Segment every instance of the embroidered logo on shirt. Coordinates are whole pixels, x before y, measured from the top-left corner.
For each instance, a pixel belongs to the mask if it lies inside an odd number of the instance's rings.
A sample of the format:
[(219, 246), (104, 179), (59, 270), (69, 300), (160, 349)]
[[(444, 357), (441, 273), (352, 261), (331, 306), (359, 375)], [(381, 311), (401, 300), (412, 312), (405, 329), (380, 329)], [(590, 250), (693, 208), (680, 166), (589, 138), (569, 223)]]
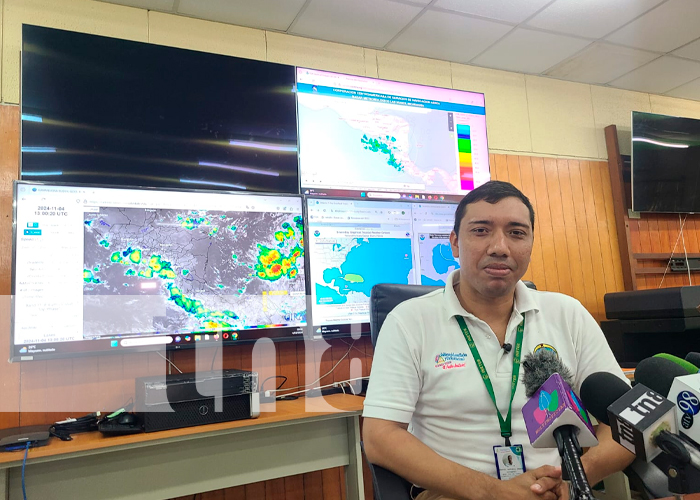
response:
[(439, 368), (444, 370), (464, 367), (465, 365), (467, 354), (465, 353), (450, 353), (444, 352), (435, 356), (435, 368)]
[(556, 349), (552, 346), (548, 344), (544, 343), (540, 343), (534, 348), (533, 353), (537, 353), (540, 349), (543, 349), (551, 351), (558, 355), (558, 353)]

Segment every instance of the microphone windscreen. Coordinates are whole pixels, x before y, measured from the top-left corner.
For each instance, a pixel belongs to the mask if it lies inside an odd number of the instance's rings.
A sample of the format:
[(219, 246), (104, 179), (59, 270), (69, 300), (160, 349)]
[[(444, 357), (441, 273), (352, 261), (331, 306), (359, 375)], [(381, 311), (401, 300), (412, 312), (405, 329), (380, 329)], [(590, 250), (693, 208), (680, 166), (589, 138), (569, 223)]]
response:
[(700, 352), (690, 352), (685, 358), (686, 361), (693, 364), (695, 366), (700, 370)]
[(573, 376), (570, 370), (561, 361), (556, 353), (547, 349), (541, 349), (534, 353), (528, 353), (523, 359), (521, 363), (523, 367), (523, 383), (525, 387), (526, 395), (529, 399), (554, 373), (558, 373), (569, 386), (573, 386)]
[(637, 365), (634, 375), (635, 381), (649, 388), (667, 398), (675, 377), (687, 375), (689, 374), (687, 370), (673, 361), (660, 357), (651, 357), (643, 360)]
[(655, 357), (665, 359), (673, 362), (677, 364), (686, 370), (690, 374), (694, 374), (698, 372), (698, 367), (692, 363), (679, 357), (670, 354), (664, 353), (660, 353), (653, 356)]
[(610, 405), (631, 389), (624, 381), (611, 373), (605, 372), (596, 372), (587, 377), (582, 383), (580, 396), (583, 403), (586, 408), (599, 422), (610, 425), (607, 409)]

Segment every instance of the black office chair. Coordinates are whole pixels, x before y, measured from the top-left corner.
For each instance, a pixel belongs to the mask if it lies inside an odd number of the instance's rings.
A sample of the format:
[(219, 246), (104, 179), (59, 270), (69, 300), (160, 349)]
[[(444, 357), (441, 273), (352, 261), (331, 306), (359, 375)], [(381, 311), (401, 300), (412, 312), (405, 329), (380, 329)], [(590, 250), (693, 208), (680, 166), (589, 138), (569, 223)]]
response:
[[(375, 347), (379, 332), (388, 314), (400, 303), (411, 298), (417, 297), (441, 288), (436, 286), (377, 284), (371, 289), (370, 304), (370, 324), (371, 342)], [(367, 460), (372, 477), (375, 500), (410, 500), (411, 483), (392, 472), (380, 466), (372, 464)]]

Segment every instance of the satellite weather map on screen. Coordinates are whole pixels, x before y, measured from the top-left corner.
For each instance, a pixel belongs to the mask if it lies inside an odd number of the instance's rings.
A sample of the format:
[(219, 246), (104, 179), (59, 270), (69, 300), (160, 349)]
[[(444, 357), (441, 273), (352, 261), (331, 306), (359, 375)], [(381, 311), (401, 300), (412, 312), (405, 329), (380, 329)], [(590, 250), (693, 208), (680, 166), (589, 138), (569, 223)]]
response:
[(301, 188), (304, 194), (437, 201), (459, 201), (465, 194), (489, 180), (489, 164), (483, 94), (297, 68), (297, 82)]
[(302, 208), (300, 196), (273, 196), (18, 183), (16, 189), (16, 256), (15, 261), (14, 346), (19, 356), (166, 344), (175, 347), (199, 340), (223, 341), (254, 340), (261, 336), (273, 337), (302, 335), (306, 321), (306, 296)]

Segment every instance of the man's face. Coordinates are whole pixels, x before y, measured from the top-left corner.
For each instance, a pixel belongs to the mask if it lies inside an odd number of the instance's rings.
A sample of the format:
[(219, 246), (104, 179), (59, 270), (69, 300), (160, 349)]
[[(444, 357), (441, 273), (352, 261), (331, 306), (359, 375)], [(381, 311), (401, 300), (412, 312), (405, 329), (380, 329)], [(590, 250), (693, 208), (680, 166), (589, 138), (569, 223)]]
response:
[(522, 201), (514, 197), (508, 197), (494, 204), (482, 200), (468, 205), (460, 226), (460, 234), (451, 233), (450, 238), (453, 255), (459, 258), (460, 268), (460, 280), (474, 292), (488, 298), (498, 298), (513, 293), (515, 286), (525, 273), (529, 264), (533, 243), (533, 231), (530, 221), (529, 210)]

